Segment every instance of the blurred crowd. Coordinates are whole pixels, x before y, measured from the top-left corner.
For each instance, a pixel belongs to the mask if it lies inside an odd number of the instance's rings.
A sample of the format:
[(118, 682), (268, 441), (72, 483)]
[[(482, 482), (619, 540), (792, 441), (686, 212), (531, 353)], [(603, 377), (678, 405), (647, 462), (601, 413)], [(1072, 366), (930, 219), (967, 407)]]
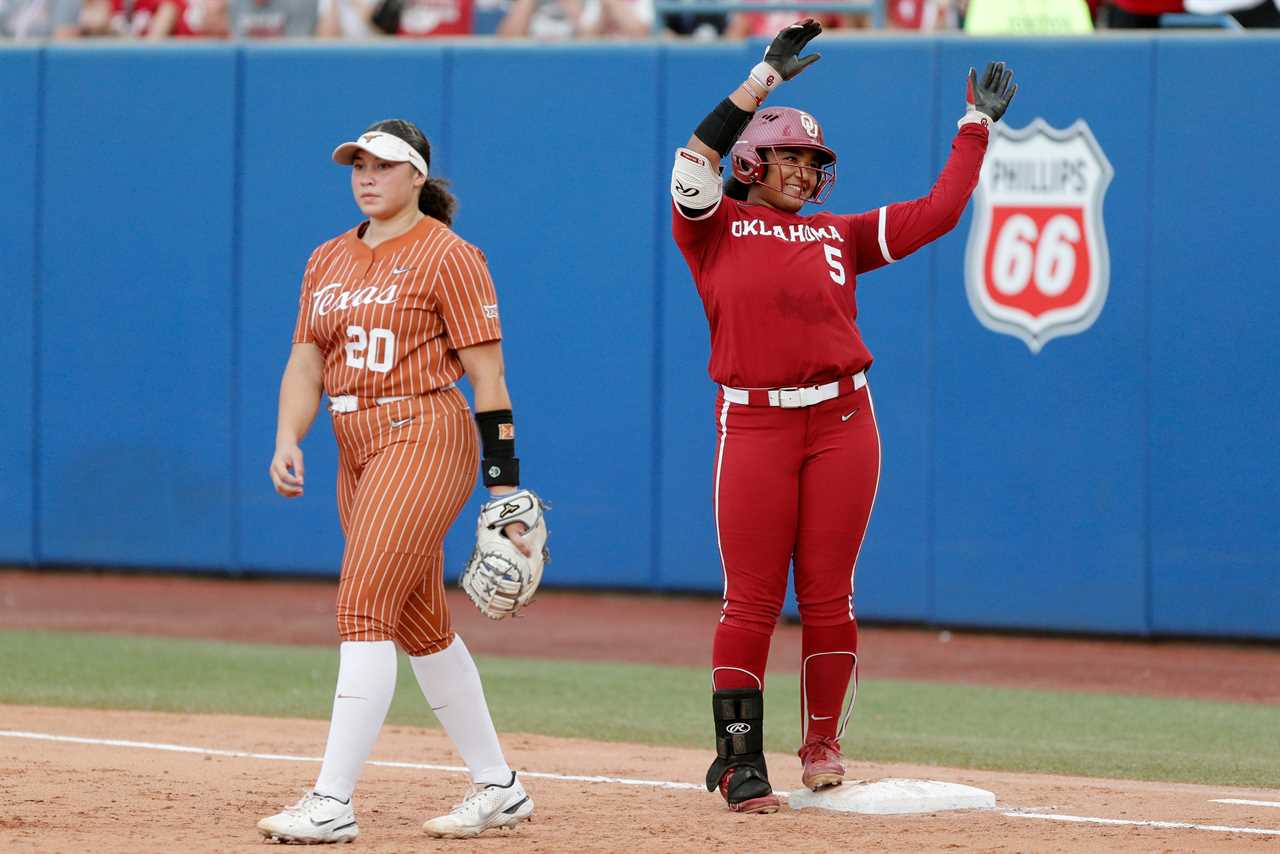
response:
[(1193, 26), (1244, 28), (1280, 26), (1280, 0), (849, 0), (860, 12), (812, 13), (798, 0), (793, 11), (742, 11), (724, 14), (699, 10), (700, 0), (680, 0), (678, 10), (670, 10), (671, 0), (0, 0), (0, 38), (9, 40), (103, 38), (157, 40), (180, 38), (233, 39), (321, 37), (335, 39), (409, 38), (476, 35), (544, 40), (669, 37), (712, 39), (769, 36), (800, 17), (817, 17), (827, 29), (868, 29), (882, 24), (887, 30), (920, 32), (963, 31), (984, 35), (1081, 33), (1095, 30)]

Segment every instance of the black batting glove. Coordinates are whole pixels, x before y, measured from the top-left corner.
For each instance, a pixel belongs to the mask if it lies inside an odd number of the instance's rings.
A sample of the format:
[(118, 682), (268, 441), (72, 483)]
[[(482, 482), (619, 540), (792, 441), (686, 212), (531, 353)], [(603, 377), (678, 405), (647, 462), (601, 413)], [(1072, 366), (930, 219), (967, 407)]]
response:
[(993, 122), (998, 121), (1003, 116), (1018, 88), (1016, 84), (1012, 84), (1013, 72), (1002, 62), (989, 62), (986, 67), (980, 82), (974, 69), (969, 69), (966, 95), (967, 107), (970, 112), (976, 110), (988, 116)]
[(821, 55), (816, 53), (803, 57), (798, 56), (811, 40), (822, 32), (821, 24), (810, 17), (785, 28), (776, 36), (765, 52), (764, 61), (778, 72), (784, 80), (790, 80), (819, 59)]

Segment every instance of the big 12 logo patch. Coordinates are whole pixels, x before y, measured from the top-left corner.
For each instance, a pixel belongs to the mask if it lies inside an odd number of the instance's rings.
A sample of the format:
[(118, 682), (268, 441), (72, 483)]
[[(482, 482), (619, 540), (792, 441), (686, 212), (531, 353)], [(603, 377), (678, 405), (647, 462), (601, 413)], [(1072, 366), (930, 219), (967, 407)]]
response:
[(1079, 333), (1089, 328), (1102, 311), (1109, 285), (1109, 252), (1103, 222), (1103, 198), (1113, 175), (1112, 167), (1083, 119), (1060, 131), (1038, 117), (1024, 129), (1012, 130), (994, 124), (975, 196), (975, 209), (966, 251), (966, 288), (970, 304), (979, 321), (990, 330), (1020, 337), (1035, 354), (1053, 337)]

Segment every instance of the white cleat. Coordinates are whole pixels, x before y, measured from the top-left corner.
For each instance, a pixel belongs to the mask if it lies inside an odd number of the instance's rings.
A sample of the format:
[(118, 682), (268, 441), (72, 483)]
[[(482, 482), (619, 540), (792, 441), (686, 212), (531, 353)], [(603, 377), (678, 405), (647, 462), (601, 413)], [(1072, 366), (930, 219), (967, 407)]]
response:
[(533, 812), (533, 802), (516, 778), (514, 771), (511, 781), (504, 786), (493, 784), (474, 786), (463, 802), (455, 807), (449, 814), (429, 820), (422, 827), (429, 836), (440, 838), (471, 838), (493, 828), (514, 828), (520, 821), (529, 820)]
[(310, 792), (296, 803), (277, 814), (261, 820), (256, 827), (267, 840), (285, 843), (314, 844), (351, 842), (358, 836), (358, 829), (351, 802), (344, 803), (334, 798)]

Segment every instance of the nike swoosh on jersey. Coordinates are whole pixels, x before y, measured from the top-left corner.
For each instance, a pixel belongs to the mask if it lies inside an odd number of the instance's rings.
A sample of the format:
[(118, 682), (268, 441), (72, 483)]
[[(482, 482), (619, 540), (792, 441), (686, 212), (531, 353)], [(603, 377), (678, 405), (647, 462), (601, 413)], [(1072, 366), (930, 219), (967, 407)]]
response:
[(391, 419), (390, 424), (392, 428), (396, 428), (401, 427), (412, 422), (414, 418), (411, 416), (401, 420)]
[(834, 716), (819, 716), (810, 714), (810, 719), (816, 721), (829, 720)]
[(406, 267), (397, 267), (392, 269), (391, 274), (394, 275), (398, 275), (409, 271), (415, 268), (411, 266)]
[(845, 415), (841, 417), (842, 422), (846, 422), (854, 415), (860, 410), (856, 408)]

